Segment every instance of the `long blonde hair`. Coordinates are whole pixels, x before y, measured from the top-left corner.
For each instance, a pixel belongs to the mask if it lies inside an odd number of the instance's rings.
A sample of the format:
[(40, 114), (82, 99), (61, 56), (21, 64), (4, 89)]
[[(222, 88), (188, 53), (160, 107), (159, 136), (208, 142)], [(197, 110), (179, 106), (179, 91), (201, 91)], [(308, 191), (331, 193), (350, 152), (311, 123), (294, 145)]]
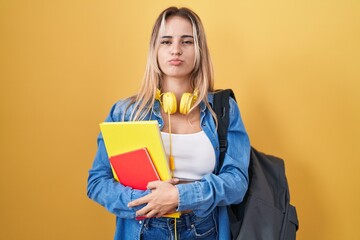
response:
[(191, 110), (198, 106), (201, 101), (204, 101), (210, 110), (213, 116), (216, 117), (209, 105), (207, 98), (208, 93), (214, 91), (214, 83), (213, 68), (207, 44), (204, 28), (198, 15), (188, 8), (169, 7), (162, 12), (157, 18), (152, 31), (145, 72), (142, 83), (138, 92), (135, 96), (130, 97), (129, 106), (134, 104), (134, 107), (131, 113), (130, 120), (136, 121), (145, 119), (144, 118), (149, 114), (155, 101), (156, 91), (157, 89), (161, 89), (161, 83), (162, 73), (158, 64), (157, 58), (157, 54), (159, 46), (159, 31), (165, 27), (165, 23), (168, 18), (172, 16), (179, 16), (189, 20), (191, 22), (194, 36), (195, 58), (194, 68), (191, 74), (190, 79), (191, 87), (198, 90), (198, 98)]

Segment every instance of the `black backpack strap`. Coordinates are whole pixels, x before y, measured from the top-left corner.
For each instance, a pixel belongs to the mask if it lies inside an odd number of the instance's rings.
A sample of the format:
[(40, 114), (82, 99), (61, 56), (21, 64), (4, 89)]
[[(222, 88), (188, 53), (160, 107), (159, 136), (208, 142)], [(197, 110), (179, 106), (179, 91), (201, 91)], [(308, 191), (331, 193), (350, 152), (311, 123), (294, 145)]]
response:
[(219, 166), (221, 166), (217, 169), (220, 169), (223, 163), (225, 155), (225, 153), (227, 149), (227, 133), (229, 122), (229, 107), (230, 109), (229, 101), (229, 97), (232, 97), (236, 102), (235, 96), (232, 90), (230, 89), (226, 89), (222, 90), (219, 90), (214, 93), (213, 105), (213, 109), (216, 114), (218, 123), (218, 127), (217, 130), (220, 146), (220, 151)]

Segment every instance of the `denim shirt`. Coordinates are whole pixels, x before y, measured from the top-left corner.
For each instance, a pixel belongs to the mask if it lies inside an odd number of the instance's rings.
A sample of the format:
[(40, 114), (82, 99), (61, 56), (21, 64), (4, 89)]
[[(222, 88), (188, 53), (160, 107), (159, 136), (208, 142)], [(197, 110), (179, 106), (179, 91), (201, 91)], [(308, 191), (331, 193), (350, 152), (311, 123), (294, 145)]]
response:
[[(193, 183), (183, 184), (176, 185), (179, 195), (178, 211), (191, 210), (199, 217), (204, 217), (215, 211), (217, 218), (218, 233), (219, 239), (230, 239), (230, 230), (226, 206), (235, 203), (241, 203), (248, 187), (248, 171), (250, 148), (249, 139), (243, 124), (238, 106), (234, 100), (230, 98), (230, 119), (228, 133), (227, 137), (228, 145), (223, 164), (219, 170), (219, 160), (220, 150), (216, 126), (212, 116), (209, 110), (203, 102), (200, 105), (200, 123), (202, 129), (210, 140), (213, 146), (217, 160), (214, 173), (205, 175), (202, 179)], [(128, 203), (136, 199), (144, 196), (150, 193), (150, 190), (143, 191), (126, 187), (114, 179), (102, 136), (100, 133), (97, 140), (98, 148), (92, 167), (89, 172), (87, 191), (88, 196), (112, 213), (116, 215), (116, 231), (114, 239), (127, 240), (140, 239), (140, 234), (144, 222), (135, 220), (135, 212), (144, 206), (132, 208), (127, 207)], [(127, 105), (123, 100), (119, 100), (112, 108), (105, 121), (110, 122), (117, 122), (123, 120), (123, 114)], [(158, 120), (160, 129), (162, 129), (164, 125), (160, 112), (160, 103), (156, 101), (152, 110), (147, 119)], [(132, 108), (131, 106), (126, 112), (124, 120), (128, 122)], [(209, 93), (208, 98), (210, 105), (213, 100), (213, 95)]]

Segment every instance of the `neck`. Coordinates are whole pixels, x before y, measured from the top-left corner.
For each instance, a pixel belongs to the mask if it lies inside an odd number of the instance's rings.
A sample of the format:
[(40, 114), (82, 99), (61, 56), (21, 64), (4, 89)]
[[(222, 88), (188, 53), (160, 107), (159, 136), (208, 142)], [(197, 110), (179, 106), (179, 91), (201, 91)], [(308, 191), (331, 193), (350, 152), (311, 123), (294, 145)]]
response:
[(176, 96), (180, 96), (185, 92), (190, 92), (194, 91), (191, 89), (190, 83), (190, 79), (189, 78), (185, 78), (179, 79), (181, 78), (176, 78), (166, 77), (162, 82), (162, 92), (173, 92)]

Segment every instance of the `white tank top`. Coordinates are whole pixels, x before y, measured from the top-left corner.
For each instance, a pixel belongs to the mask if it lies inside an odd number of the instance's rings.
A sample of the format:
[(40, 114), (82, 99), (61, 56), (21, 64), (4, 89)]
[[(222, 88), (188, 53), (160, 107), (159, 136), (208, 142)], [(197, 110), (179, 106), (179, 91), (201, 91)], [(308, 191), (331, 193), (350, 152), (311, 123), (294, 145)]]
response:
[[(199, 180), (205, 175), (213, 172), (215, 167), (215, 154), (214, 149), (209, 139), (206, 135), (204, 131), (201, 131), (196, 133), (190, 134), (171, 134), (172, 140), (172, 155), (173, 155), (175, 164), (174, 177), (178, 178), (181, 180)], [(169, 160), (170, 146), (170, 137), (169, 133), (161, 132), (163, 142), (166, 154)]]

